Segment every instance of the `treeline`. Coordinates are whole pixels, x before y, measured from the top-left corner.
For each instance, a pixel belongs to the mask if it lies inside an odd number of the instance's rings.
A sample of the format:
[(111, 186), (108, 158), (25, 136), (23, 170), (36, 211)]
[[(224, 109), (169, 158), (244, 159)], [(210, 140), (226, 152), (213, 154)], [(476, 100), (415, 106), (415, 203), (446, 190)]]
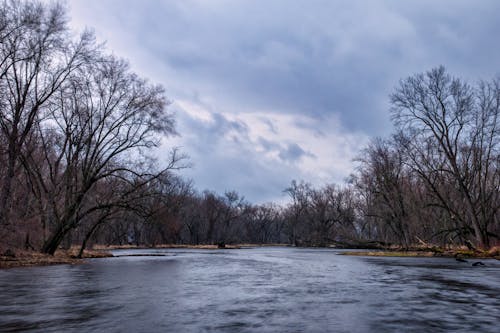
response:
[(208, 191), (199, 192), (176, 171), (185, 167), (184, 156), (174, 149), (166, 166), (160, 167), (156, 161), (154, 149), (164, 136), (175, 135), (174, 116), (165, 110), (168, 103), (162, 87), (151, 84), (131, 71), (125, 61), (107, 53), (89, 31), (75, 38), (68, 29), (65, 9), (58, 4), (47, 4), (36, 1), (3, 1), (0, 11), (0, 192), (0, 249), (24, 248), (52, 254), (59, 248), (77, 245), (82, 249), (94, 243), (111, 245), (208, 244), (254, 243), (263, 244), (276, 243), (300, 246), (370, 246), (396, 244), (407, 248), (417, 244), (450, 245), (466, 245), (472, 248), (487, 248), (499, 243), (500, 228), (499, 215), (500, 160), (498, 116), (500, 104), (500, 80), (482, 81), (474, 85), (450, 75), (441, 67), (402, 80), (391, 96), (395, 132), (390, 138), (376, 139), (359, 154), (356, 169), (344, 185), (331, 184), (316, 188), (306, 183), (293, 181), (286, 190), (290, 203), (253, 205), (236, 192), (219, 194)]
[(285, 191), (289, 197), (288, 205), (251, 205), (235, 192), (229, 192), (222, 195), (210, 192), (197, 193), (189, 184), (172, 174), (165, 178), (158, 178), (156, 188), (150, 188), (155, 199), (148, 202), (147, 217), (129, 213), (107, 224), (95, 241), (108, 244), (134, 244), (152, 246), (163, 243), (206, 244), (255, 243), (281, 243), (299, 246), (375, 246), (398, 245), (404, 248), (420, 245), (431, 246), (465, 245), (472, 249), (492, 247), (499, 244), (500, 226), (499, 216), (500, 194), (500, 150), (498, 116), (500, 105), (500, 80), (482, 81), (473, 85), (447, 74), (443, 66), (422, 74), (418, 74), (401, 81), (391, 96), (392, 112), (396, 132), (389, 138), (373, 140), (359, 155), (357, 167), (346, 183), (341, 185), (329, 184), (317, 189), (306, 183), (293, 181)]
[[(237, 192), (227, 192), (222, 195), (208, 191), (198, 193), (193, 190), (190, 185), (179, 178), (171, 177), (156, 184), (155, 194), (142, 203), (144, 216), (131, 211), (124, 212), (103, 224), (99, 233), (93, 238), (93, 242), (104, 244), (126, 245), (128, 244), (154, 246), (162, 244), (214, 244), (223, 247), (227, 244), (290, 244), (298, 246), (326, 246), (343, 242), (350, 243), (359, 241), (361, 234), (357, 232), (358, 217), (354, 195), (351, 189), (328, 186), (323, 189), (315, 189), (304, 183), (293, 182), (290, 188), (286, 190), (292, 198), (292, 203), (284, 207), (272, 203), (259, 205), (248, 203)], [(78, 239), (77, 243), (83, 241), (85, 234), (82, 228), (74, 232)], [(87, 229), (96, 224), (94, 220), (88, 225)]]

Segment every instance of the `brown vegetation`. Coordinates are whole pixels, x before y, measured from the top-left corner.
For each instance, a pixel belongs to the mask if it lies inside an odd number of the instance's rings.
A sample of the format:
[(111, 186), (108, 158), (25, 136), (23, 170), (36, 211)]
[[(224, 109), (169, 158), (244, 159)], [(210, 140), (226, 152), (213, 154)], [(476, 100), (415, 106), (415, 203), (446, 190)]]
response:
[(488, 250), (480, 251), (474, 251), (464, 247), (446, 248), (444, 249), (436, 247), (431, 248), (421, 247), (414, 247), (407, 250), (403, 250), (400, 248), (395, 248), (373, 251), (350, 251), (342, 252), (341, 255), (366, 256), (389, 257), (438, 257), (461, 258), (492, 258), (500, 260), (500, 247), (496, 246)]
[[(78, 250), (77, 248), (73, 248), (67, 251), (59, 251), (54, 255), (50, 255), (34, 251), (18, 250), (14, 251), (10, 250), (6, 251), (0, 255), (0, 269), (3, 268), (24, 267), (63, 264), (68, 264), (72, 265), (84, 263), (84, 260), (77, 258)], [(112, 257), (112, 254), (108, 252), (96, 250), (86, 250), (83, 255), (83, 258), (97, 258)]]
[[(110, 246), (102, 245), (96, 245), (92, 248), (97, 251), (106, 251), (126, 249), (207, 249), (211, 250), (218, 249), (222, 249), (218, 245), (208, 244), (200, 244), (196, 245), (188, 244), (158, 244), (153, 247), (149, 247), (138, 245), (108, 245)], [(246, 245), (234, 244), (232, 245), (228, 245), (223, 248), (226, 249), (239, 249), (243, 247), (253, 246), (251, 245)]]

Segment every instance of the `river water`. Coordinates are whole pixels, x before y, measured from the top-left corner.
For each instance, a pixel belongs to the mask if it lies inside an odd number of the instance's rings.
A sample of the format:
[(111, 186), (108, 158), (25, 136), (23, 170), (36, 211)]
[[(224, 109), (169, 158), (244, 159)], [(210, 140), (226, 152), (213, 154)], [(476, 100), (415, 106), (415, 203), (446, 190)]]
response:
[[(262, 248), (231, 250), (189, 250), (183, 249), (114, 251), (119, 257), (89, 260), (87, 264), (21, 268), (0, 271), (0, 332), (28, 331), (33, 332), (500, 332), (500, 260), (482, 260), (486, 266), (473, 267), (472, 262), (464, 263), (445, 258), (393, 258), (341, 256), (337, 250), (270, 247)], [(127, 256), (133, 254), (153, 254), (158, 256)]]

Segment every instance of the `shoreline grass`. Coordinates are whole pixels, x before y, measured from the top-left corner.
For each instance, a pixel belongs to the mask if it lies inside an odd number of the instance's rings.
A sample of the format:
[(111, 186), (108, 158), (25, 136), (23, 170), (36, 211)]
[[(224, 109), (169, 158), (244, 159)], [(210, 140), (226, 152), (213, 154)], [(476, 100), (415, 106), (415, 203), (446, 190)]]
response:
[[(257, 247), (290, 246), (286, 244), (236, 244), (226, 245), (222, 248), (216, 245), (198, 245), (176, 244), (161, 244), (153, 247), (130, 245), (112, 246), (100, 245), (96, 245), (91, 249), (84, 251), (82, 259), (77, 258), (79, 247), (73, 247), (68, 250), (58, 250), (53, 256), (33, 251), (18, 250), (14, 252), (0, 254), (0, 269), (23, 267), (41, 266), (63, 264), (75, 265), (85, 263), (85, 259), (113, 257), (113, 254), (109, 251), (124, 249), (193, 249), (208, 250), (237, 249)], [(435, 257), (454, 258), (495, 259), (500, 260), (500, 246), (496, 246), (486, 251), (475, 251), (460, 247), (449, 249), (444, 249), (435, 247), (429, 248), (413, 248), (408, 250), (404, 250), (397, 248), (374, 250), (363, 250), (349, 251), (349, 248), (337, 254), (341, 255), (358, 256), (383, 257)]]
[(387, 249), (364, 251), (363, 250), (357, 251), (347, 251), (340, 253), (341, 255), (362, 256), (385, 257), (432, 257), (455, 258), (494, 259), (500, 260), (500, 246), (495, 246), (488, 250), (480, 251), (482, 250), (473, 250), (465, 249), (460, 247), (452, 249), (445, 249), (433, 247), (434, 248), (419, 248), (406, 250), (398, 249)]
[(117, 250), (138, 249), (197, 249), (206, 250), (241, 249), (245, 248), (266, 247), (288, 247), (291, 245), (285, 244), (280, 244), (276, 243), (268, 244), (260, 244), (243, 243), (239, 244), (227, 244), (223, 247), (221, 247), (216, 244), (200, 244), (196, 245), (192, 244), (158, 244), (153, 246), (135, 245), (109, 245), (111, 246), (103, 245), (94, 245), (93, 248), (94, 250), (105, 251)]
[(124, 249), (122, 250), (133, 249), (191, 249), (210, 250), (239, 249), (252, 247), (275, 246), (287, 246), (283, 244), (228, 244), (223, 247), (215, 245), (163, 244), (152, 246), (120, 245), (113, 245), (109, 246), (96, 244), (90, 249), (84, 251), (82, 258), (76, 258), (80, 247), (74, 246), (67, 250), (60, 249), (53, 255), (44, 254), (36, 251), (18, 250), (13, 251), (11, 250), (7, 253), (0, 254), (0, 269), (4, 269), (20, 267), (45, 266), (50, 265), (66, 264), (73, 265), (86, 263), (85, 259), (113, 257), (113, 254), (109, 251)]
[(85, 250), (82, 258), (77, 258), (78, 251), (75, 247), (70, 249), (57, 251), (54, 256), (33, 251), (18, 250), (18, 251), (0, 255), (0, 269), (4, 269), (20, 267), (42, 266), (66, 264), (71, 265), (81, 264), (86, 262), (85, 259), (98, 258), (113, 257), (111, 253), (99, 250)]

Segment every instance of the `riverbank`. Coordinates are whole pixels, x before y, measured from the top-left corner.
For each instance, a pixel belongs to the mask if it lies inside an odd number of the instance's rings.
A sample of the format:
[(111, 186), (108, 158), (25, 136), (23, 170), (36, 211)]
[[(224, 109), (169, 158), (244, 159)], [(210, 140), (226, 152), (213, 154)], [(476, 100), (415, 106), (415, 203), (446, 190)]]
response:
[(100, 245), (95, 245), (92, 249), (84, 251), (82, 258), (77, 258), (79, 247), (73, 247), (68, 250), (58, 250), (53, 256), (34, 251), (16, 250), (8, 250), (0, 254), (0, 269), (19, 267), (42, 266), (48, 265), (67, 264), (74, 265), (84, 263), (85, 259), (94, 258), (114, 257), (110, 251), (124, 249), (177, 249), (181, 248), (190, 249), (210, 250), (227, 249), (238, 249), (250, 247), (267, 246), (277, 246), (277, 244), (263, 245), (248, 244), (228, 245), (199, 245), (161, 244), (153, 247), (130, 245), (114, 245), (110, 246)]
[[(110, 246), (100, 245), (95, 245), (92, 249), (84, 251), (82, 259), (77, 258), (79, 247), (73, 247), (68, 250), (59, 250), (53, 256), (33, 251), (28, 251), (20, 250), (14, 251), (8, 250), (0, 255), (0, 269), (7, 268), (67, 264), (74, 265), (84, 263), (86, 259), (112, 257), (111, 251), (123, 249), (190, 249), (209, 250), (232, 249), (237, 249), (257, 247), (290, 246), (285, 244), (234, 244), (221, 246), (219, 245), (198, 245), (176, 244), (161, 244), (154, 247), (139, 246), (133, 245), (114, 245)], [(475, 251), (464, 248), (443, 249), (435, 247), (429, 248), (413, 248), (409, 250), (403, 250), (399, 248), (395, 248), (375, 250), (363, 250), (351, 251), (347, 250), (339, 253), (340, 255), (359, 256), (388, 257), (452, 257), (464, 259), (470, 258), (483, 259), (487, 258), (500, 260), (500, 246), (496, 246), (487, 251)]]
[(42, 266), (48, 265), (67, 264), (74, 265), (84, 263), (85, 259), (110, 257), (114, 256), (108, 252), (100, 250), (88, 250), (84, 251), (82, 259), (77, 258), (77, 248), (73, 248), (69, 250), (58, 250), (53, 256), (33, 251), (29, 251), (19, 250), (15, 251), (9, 250), (0, 255), (0, 269), (19, 267)]
[(104, 245), (94, 245), (92, 250), (103, 251), (108, 251), (126, 249), (200, 249), (205, 250), (228, 249), (237, 249), (257, 247), (291, 246), (287, 244), (257, 244), (243, 243), (241, 244), (201, 244), (197, 245), (183, 244), (160, 244), (153, 246), (147, 247), (149, 246), (125, 245), (112, 245), (108, 246)]
[(158, 244), (160, 245), (150, 246), (151, 247), (146, 246), (138, 245), (140, 246), (134, 245), (112, 245), (108, 246), (102, 245), (94, 245), (93, 249), (99, 251), (125, 250), (132, 249), (193, 249), (204, 249), (208, 250), (221, 249), (239, 249), (247, 246), (243, 244), (233, 245), (226, 245), (223, 247), (216, 245), (199, 245), (177, 244)]
[(461, 248), (447, 249), (435, 248), (419, 248), (407, 250), (395, 249), (374, 250), (366, 251), (346, 251), (341, 253), (341, 255), (362, 256), (387, 257), (447, 257), (465, 259), (469, 258), (484, 259), (495, 259), (500, 260), (500, 245), (484, 251), (476, 250), (472, 250)]

